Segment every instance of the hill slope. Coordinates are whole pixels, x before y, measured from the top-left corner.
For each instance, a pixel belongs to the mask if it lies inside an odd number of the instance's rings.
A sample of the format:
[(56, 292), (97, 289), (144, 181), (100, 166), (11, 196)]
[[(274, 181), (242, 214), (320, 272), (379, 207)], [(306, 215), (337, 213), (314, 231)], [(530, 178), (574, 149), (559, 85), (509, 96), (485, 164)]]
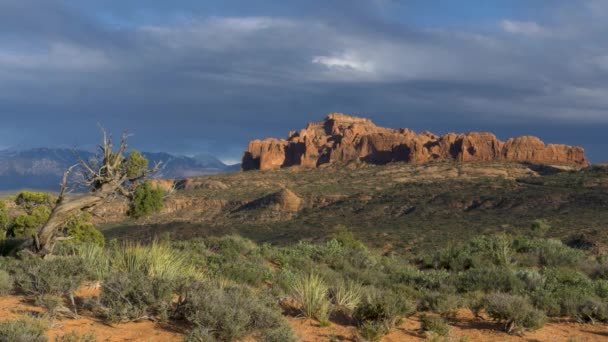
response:
[[(285, 243), (304, 239), (315, 240), (322, 239), (335, 232), (338, 225), (346, 225), (359, 237), (379, 247), (404, 251), (443, 245), (480, 234), (500, 232), (520, 232), (526, 230), (534, 219), (547, 219), (554, 227), (550, 234), (561, 239), (588, 239), (599, 249), (608, 239), (608, 167), (593, 167), (580, 171), (562, 171), (546, 167), (540, 168), (518, 163), (435, 163), (420, 165), (397, 163), (381, 166), (365, 164), (353, 168), (354, 164), (322, 169), (291, 169), (263, 172), (247, 172), (207, 176), (180, 182), (178, 189), (167, 202), (164, 212), (142, 221), (126, 221), (122, 215), (105, 214), (105, 232), (110, 237), (128, 237), (143, 239), (169, 232), (180, 238), (238, 233), (258, 241)], [(289, 204), (282, 200), (285, 188), (289, 190)], [(104, 213), (125, 211), (105, 208)]]

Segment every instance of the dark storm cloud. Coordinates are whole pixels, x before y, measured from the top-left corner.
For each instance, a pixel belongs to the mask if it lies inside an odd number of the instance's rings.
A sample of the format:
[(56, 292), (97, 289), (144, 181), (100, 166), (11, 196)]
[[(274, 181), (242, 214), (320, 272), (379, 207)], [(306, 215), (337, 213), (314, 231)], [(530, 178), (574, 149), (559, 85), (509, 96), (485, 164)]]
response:
[(608, 8), (591, 0), (574, 9), (566, 9), (567, 3), (544, 10), (553, 21), (520, 20), (506, 17), (480, 30), (444, 28), (439, 24), (421, 27), (399, 21), (391, 10), (409, 11), (408, 2), (374, 1), (353, 1), (302, 2), (297, 5), (255, 6), (255, 1), (238, 7), (239, 2), (181, 2), (171, 8), (164, 2), (148, 6), (143, 2), (106, 2), (104, 7), (92, 8), (80, 2), (20, 0), (0, 2), (0, 115), (2, 119), (0, 147), (44, 145), (92, 145), (97, 122), (117, 131), (127, 128), (135, 134), (133, 142), (143, 148), (188, 153), (204, 150), (235, 159), (250, 139), (284, 135), (288, 130), (301, 128), (307, 121), (320, 120), (326, 112), (338, 111), (369, 116), (381, 125), (439, 131), (481, 129), (495, 131), (501, 136), (535, 133), (550, 141), (586, 145), (595, 159), (608, 159), (599, 141), (604, 127), (608, 128), (608, 48), (597, 42), (608, 30), (603, 24), (587, 24)]

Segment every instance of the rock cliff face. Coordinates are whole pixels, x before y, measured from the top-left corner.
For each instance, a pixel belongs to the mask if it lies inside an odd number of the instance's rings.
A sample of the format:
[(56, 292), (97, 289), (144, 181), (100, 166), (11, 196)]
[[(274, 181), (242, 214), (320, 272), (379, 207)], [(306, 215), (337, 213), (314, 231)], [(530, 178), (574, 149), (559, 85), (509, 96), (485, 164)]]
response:
[(509, 139), (505, 142), (499, 141), (494, 134), (473, 132), (462, 134), (447, 133), (441, 137), (429, 132), (416, 133), (407, 129), (394, 129), (378, 127), (367, 119), (338, 113), (328, 114), (325, 120), (317, 123), (309, 123), (306, 128), (298, 132), (290, 132), (286, 140), (278, 139), (255, 140), (249, 143), (249, 148), (244, 154), (242, 162), (242, 170), (269, 170), (292, 166), (309, 167), (318, 167), (324, 164), (345, 162), (357, 160), (375, 164), (384, 164), (396, 161), (415, 163), (422, 163), (437, 160), (452, 160), (461, 162), (506, 160), (527, 162), (539, 164), (564, 165), (578, 167), (585, 167), (589, 165), (582, 148), (555, 144), (546, 144), (536, 137), (528, 136)]

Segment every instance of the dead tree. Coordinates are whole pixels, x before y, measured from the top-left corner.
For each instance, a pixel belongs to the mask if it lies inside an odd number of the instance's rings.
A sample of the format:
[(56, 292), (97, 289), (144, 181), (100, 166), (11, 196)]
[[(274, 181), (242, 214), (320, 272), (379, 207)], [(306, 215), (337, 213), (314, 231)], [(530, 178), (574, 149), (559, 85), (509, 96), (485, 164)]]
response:
[[(149, 169), (146, 160), (138, 154), (141, 159), (133, 158), (133, 153), (126, 157), (127, 143), (127, 135), (123, 134), (118, 150), (114, 151), (112, 139), (102, 128), (103, 141), (99, 148), (101, 154), (94, 160), (86, 160), (79, 158), (79, 162), (66, 170), (62, 179), (60, 193), (56, 202), (46, 223), (42, 225), (34, 236), (32, 241), (28, 242), (24, 247), (43, 257), (52, 253), (56, 243), (61, 237), (62, 229), (73, 215), (81, 211), (88, 211), (100, 204), (119, 196), (131, 198), (137, 183), (145, 179), (158, 170), (160, 163), (156, 163), (153, 168)], [(75, 184), (88, 190), (85, 194), (72, 196), (67, 199), (69, 176), (75, 169), (79, 170), (81, 180)]]

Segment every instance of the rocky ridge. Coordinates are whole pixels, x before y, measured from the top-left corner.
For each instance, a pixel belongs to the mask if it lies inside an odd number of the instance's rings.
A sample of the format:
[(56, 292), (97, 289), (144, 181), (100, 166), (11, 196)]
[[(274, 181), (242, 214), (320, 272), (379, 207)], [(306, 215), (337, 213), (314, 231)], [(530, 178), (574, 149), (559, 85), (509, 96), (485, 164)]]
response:
[(339, 113), (331, 113), (321, 122), (309, 123), (306, 128), (298, 132), (294, 131), (290, 132), (287, 139), (268, 139), (251, 141), (243, 157), (242, 170), (269, 170), (295, 166), (313, 168), (329, 164), (359, 161), (375, 164), (385, 164), (398, 161), (413, 163), (447, 160), (462, 162), (483, 161), (516, 161), (547, 165), (560, 165), (580, 168), (590, 166), (582, 147), (557, 144), (546, 144), (535, 136), (524, 136), (501, 141), (493, 133), (481, 132), (473, 132), (460, 134), (450, 133), (440, 136), (427, 132), (417, 133), (406, 128), (395, 129), (378, 127), (371, 120)]

